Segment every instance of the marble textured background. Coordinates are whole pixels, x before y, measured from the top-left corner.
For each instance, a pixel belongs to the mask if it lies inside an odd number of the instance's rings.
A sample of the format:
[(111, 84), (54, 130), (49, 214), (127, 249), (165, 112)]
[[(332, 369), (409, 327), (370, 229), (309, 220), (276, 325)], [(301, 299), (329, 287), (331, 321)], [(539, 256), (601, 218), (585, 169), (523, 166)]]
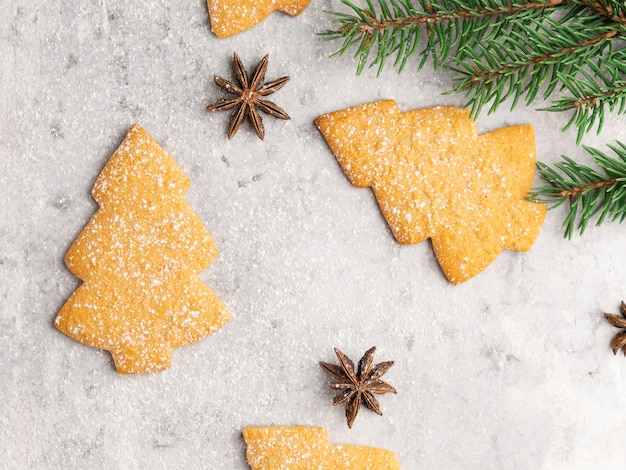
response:
[[(551, 212), (533, 250), (525, 254), (505, 252), (481, 276), (455, 288), (443, 278), (428, 242), (403, 248), (394, 241), (370, 191), (351, 187), (312, 122), (319, 114), (382, 98), (396, 99), (404, 111), (439, 104), (463, 105), (462, 96), (440, 96), (452, 83), (446, 71), (396, 74), (390, 67), (377, 79), (373, 70), (355, 78), (352, 58), (327, 59), (339, 44), (321, 42), (315, 34), (329, 24), (323, 9), (339, 8), (337, 0), (314, 1), (298, 19), (276, 14), (246, 33), (221, 41), (211, 34), (203, 0), (126, 2), (119, 0), (76, 1), (0, 0), (0, 468), (82, 469), (188, 468), (247, 469), (241, 428), (250, 425), (314, 425), (327, 427), (333, 441), (394, 449), (405, 469), (560, 469), (621, 468), (626, 457), (622, 431), (626, 419), (625, 358), (612, 356), (608, 343), (614, 331), (602, 318), (602, 311), (615, 311), (626, 294), (626, 239), (623, 226), (607, 224), (569, 242), (562, 238), (563, 210)], [(133, 122), (141, 124), (175, 158), (193, 181), (186, 198), (216, 239), (221, 254), (201, 276), (229, 307), (233, 320), (216, 335), (175, 351), (171, 370), (150, 376), (130, 377), (116, 374), (109, 354), (79, 344), (52, 328), (55, 313), (80, 282), (62, 264), (65, 251), (97, 208), (89, 193), (98, 174)], [(231, 142), (225, 138), (228, 115), (204, 113), (205, 106), (222, 95), (210, 80), (214, 72), (229, 77), (232, 52), (237, 51), (250, 69), (269, 51), (268, 80), (289, 74), (293, 80), (274, 97), (294, 118), (287, 123), (266, 118), (267, 140), (260, 142), (247, 124)], [(349, 431), (340, 408), (333, 408), (319, 360), (333, 361), (333, 345), (356, 359), (373, 344), (379, 347), (376, 359), (398, 361), (387, 377), (400, 394), (382, 397), (383, 418), (364, 410)], [(562, 153), (588, 163), (584, 149), (575, 146), (575, 132), (559, 133), (569, 116), (536, 112), (523, 106), (511, 113), (504, 108), (477, 121), (482, 132), (517, 123), (535, 124), (539, 160), (554, 163)], [(598, 146), (624, 137), (624, 118), (611, 117), (600, 136), (588, 135), (583, 143)]]

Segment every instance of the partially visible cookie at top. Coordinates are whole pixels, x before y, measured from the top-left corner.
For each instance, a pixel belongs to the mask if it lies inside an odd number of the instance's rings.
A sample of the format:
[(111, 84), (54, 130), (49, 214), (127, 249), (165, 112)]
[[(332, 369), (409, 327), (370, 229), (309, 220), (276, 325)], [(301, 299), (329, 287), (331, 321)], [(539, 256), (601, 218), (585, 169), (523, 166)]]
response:
[(381, 210), (396, 240), (402, 244), (415, 244), (430, 238), (438, 261), (444, 273), (453, 284), (464, 282), (482, 271), (505, 249), (526, 251), (530, 249), (539, 233), (546, 213), (545, 205), (526, 201), (534, 177), (535, 163), (535, 140), (532, 125), (522, 125), (507, 127), (478, 136), (475, 122), (470, 118), (468, 109), (453, 107), (435, 107), (401, 113), (395, 101), (378, 101), (317, 117), (316, 123), (348, 178), (357, 187), (372, 187)]
[(212, 30), (218, 38), (225, 38), (242, 32), (261, 22), (274, 11), (280, 11), (292, 16), (298, 16), (308, 5), (311, 0), (207, 0)]

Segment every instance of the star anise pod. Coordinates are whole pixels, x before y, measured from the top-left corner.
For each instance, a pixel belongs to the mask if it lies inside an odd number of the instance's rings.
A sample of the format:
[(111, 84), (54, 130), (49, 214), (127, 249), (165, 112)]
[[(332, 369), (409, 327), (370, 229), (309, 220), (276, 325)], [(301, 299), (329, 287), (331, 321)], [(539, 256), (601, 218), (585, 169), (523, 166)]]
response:
[[(621, 316), (613, 314), (608, 313), (604, 313), (607, 320), (614, 326), (618, 328), (626, 328), (626, 304), (623, 300), (621, 303), (620, 310)], [(620, 348), (626, 357), (626, 330), (622, 330), (615, 335), (611, 340), (610, 345), (615, 355)]]
[(279, 90), (291, 79), (287, 76), (278, 79), (261, 86), (267, 69), (269, 54), (264, 57), (257, 67), (251, 79), (250, 79), (238, 55), (235, 52), (233, 62), (234, 72), (239, 85), (214, 74), (214, 83), (227, 93), (236, 96), (232, 98), (223, 98), (205, 108), (207, 112), (216, 111), (226, 111), (239, 106), (231, 118), (228, 130), (228, 138), (231, 139), (237, 132), (248, 113), (250, 121), (258, 136), (263, 140), (265, 133), (263, 122), (257, 108), (270, 115), (280, 119), (289, 120), (289, 115), (281, 108), (272, 102), (260, 98), (274, 93)]
[(334, 383), (329, 383), (329, 387), (338, 391), (333, 400), (333, 406), (347, 402), (346, 415), (348, 427), (351, 428), (360, 408), (361, 402), (368, 408), (378, 414), (382, 415), (379, 403), (373, 394), (398, 393), (393, 387), (380, 379), (394, 363), (393, 361), (382, 362), (373, 366), (373, 357), (376, 347), (371, 347), (360, 360), (356, 372), (353, 362), (337, 348), (333, 348), (341, 365), (340, 366), (320, 361), (320, 365), (332, 376), (340, 382)]

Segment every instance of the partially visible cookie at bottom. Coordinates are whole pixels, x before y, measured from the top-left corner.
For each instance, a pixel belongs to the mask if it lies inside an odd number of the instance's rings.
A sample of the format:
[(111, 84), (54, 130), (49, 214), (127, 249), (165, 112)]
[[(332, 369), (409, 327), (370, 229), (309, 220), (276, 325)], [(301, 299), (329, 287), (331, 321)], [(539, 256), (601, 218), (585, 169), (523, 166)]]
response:
[(399, 460), (394, 452), (373, 447), (346, 445), (332, 445), (324, 428), (300, 426), (282, 427), (276, 427), (248, 427), (243, 430), (243, 436), (247, 446), (247, 459), (252, 470), (400, 470)]
[(308, 5), (311, 0), (207, 0), (212, 32), (219, 38), (225, 38), (242, 32), (261, 22), (274, 11), (279, 11), (292, 16), (298, 16)]

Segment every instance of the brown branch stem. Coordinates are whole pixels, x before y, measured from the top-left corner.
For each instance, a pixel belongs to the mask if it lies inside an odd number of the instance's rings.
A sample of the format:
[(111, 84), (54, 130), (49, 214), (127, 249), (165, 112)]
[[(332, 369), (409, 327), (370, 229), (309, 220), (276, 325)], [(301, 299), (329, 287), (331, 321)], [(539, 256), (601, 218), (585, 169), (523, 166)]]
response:
[(613, 185), (617, 180), (617, 176), (608, 180), (603, 181), (595, 183), (590, 183), (586, 185), (582, 186), (576, 186), (571, 189), (567, 190), (565, 189), (561, 190), (559, 194), (560, 198), (568, 198), (571, 200), (575, 199), (582, 193), (588, 190), (593, 189), (601, 189), (601, 188)]
[(584, 4), (598, 12), (602, 16), (607, 18), (614, 22), (626, 25), (626, 14), (620, 11), (616, 12), (614, 8), (610, 5), (607, 5), (605, 9), (597, 0), (582, 0)]
[(600, 93), (579, 98), (571, 100), (568, 104), (569, 109), (596, 105), (597, 102), (603, 98), (613, 95), (618, 95), (621, 91), (626, 90), (626, 83), (622, 84), (606, 90)]

